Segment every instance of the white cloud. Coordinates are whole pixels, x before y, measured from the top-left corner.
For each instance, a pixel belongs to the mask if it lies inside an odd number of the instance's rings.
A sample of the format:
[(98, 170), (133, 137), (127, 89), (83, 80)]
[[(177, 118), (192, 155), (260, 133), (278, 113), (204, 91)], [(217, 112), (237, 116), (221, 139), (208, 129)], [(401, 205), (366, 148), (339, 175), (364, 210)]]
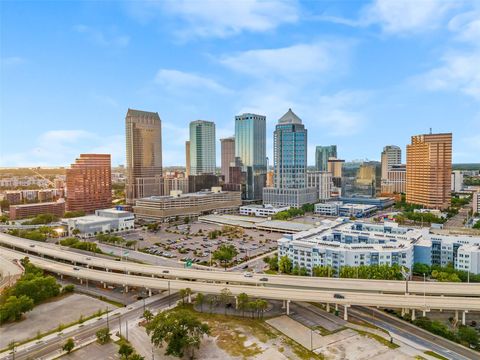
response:
[(317, 79), (319, 74), (325, 74), (334, 67), (336, 74), (343, 72), (346, 65), (351, 44), (345, 41), (320, 41), (309, 44), (296, 44), (288, 47), (271, 49), (264, 49), (250, 50), (221, 57), (220, 62), (225, 66), (238, 72), (261, 78), (284, 79), (291, 81), (311, 80)]
[(73, 162), (80, 153), (107, 153), (112, 155), (112, 164), (120, 164), (125, 162), (125, 152), (124, 135), (103, 136), (83, 130), (52, 130), (41, 134), (33, 145), (30, 150), (24, 152), (14, 153), (10, 153), (4, 152), (0, 160), (1, 166), (67, 166)]
[(459, 91), (480, 101), (480, 49), (475, 51), (460, 53), (457, 52), (445, 55), (442, 59), (442, 64), (438, 67), (434, 68), (416, 79), (423, 86), (430, 90), (440, 90)]
[(179, 90), (181, 91), (190, 89), (199, 90), (203, 90), (201, 89), (212, 91), (219, 93), (227, 93), (231, 91), (222, 85), (211, 79), (198, 75), (171, 69), (160, 69), (155, 76), (155, 82), (171, 90)]
[(86, 25), (81, 24), (74, 26), (74, 30), (78, 32), (87, 36), (89, 40), (99, 45), (104, 46), (113, 46), (122, 48), (128, 46), (130, 41), (130, 36), (116, 34), (116, 31), (112, 30), (107, 33)]
[(428, 31), (437, 28), (445, 17), (448, 12), (459, 5), (459, 2), (450, 1), (424, 0), (419, 1), (413, 0), (375, 0), (374, 2), (363, 9), (361, 16), (361, 23), (368, 25), (378, 23), (386, 33), (408, 33)]
[(162, 10), (168, 14), (177, 16), (187, 24), (182, 29), (177, 32), (182, 36), (213, 37), (226, 37), (238, 34), (244, 31), (255, 32), (263, 32), (273, 30), (282, 24), (289, 23), (295, 23), (299, 18), (299, 9), (296, 0), (282, 0), (278, 1), (270, 0), (205, 0), (201, 1), (193, 0), (170, 0), (157, 3), (153, 2), (146, 2), (145, 5), (151, 7), (158, 7), (159, 4)]
[(470, 42), (473, 44), (478, 44), (480, 37), (480, 10), (474, 10), (467, 12), (463, 13), (456, 16), (451, 19), (448, 25), (448, 29), (458, 34), (456, 39), (461, 41)]

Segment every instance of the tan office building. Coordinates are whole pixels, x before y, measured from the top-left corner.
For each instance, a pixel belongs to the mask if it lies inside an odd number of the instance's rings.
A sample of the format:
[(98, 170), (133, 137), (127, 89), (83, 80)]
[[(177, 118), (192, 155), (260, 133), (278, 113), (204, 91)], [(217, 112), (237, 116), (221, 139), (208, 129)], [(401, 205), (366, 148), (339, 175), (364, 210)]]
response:
[(127, 158), (126, 199), (128, 204), (133, 204), (135, 199), (141, 198), (146, 196), (161, 195), (163, 191), (161, 180), (162, 174), (162, 155), (161, 120), (158, 113), (128, 109), (126, 116), (126, 154)]
[(407, 145), (407, 162), (406, 185), (406, 201), (410, 203), (422, 205), (427, 208), (442, 209), (447, 208), (451, 202), (451, 183), (452, 161), (452, 133), (443, 133), (441, 134), (428, 134), (412, 136), (410, 145)]
[(92, 213), (98, 209), (110, 208), (112, 205), (111, 165), (111, 158), (110, 154), (81, 154), (66, 172), (67, 206), (67, 211), (84, 211), (88, 213)]
[(226, 183), (230, 183), (229, 174), (229, 169), (232, 163), (235, 163), (235, 138), (233, 137), (226, 138), (220, 139), (221, 143), (221, 175), (223, 175)]
[(236, 212), (242, 203), (240, 192), (230, 191), (222, 191), (220, 187), (212, 187), (211, 191), (204, 191), (184, 194), (180, 191), (172, 191), (170, 196), (153, 196), (136, 200), (136, 205), (133, 207), (135, 215), (138, 219), (165, 221), (170, 218), (181, 217), (195, 217), (213, 212), (221, 213)]

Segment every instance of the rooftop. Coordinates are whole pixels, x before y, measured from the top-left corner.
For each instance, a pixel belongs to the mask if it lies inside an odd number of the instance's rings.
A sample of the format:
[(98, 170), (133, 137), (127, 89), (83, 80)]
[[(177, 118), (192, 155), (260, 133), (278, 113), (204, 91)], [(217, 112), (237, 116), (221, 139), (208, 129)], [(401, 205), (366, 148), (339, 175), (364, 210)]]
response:
[(279, 119), (278, 123), (281, 124), (302, 124), (302, 120), (289, 108), (289, 110)]

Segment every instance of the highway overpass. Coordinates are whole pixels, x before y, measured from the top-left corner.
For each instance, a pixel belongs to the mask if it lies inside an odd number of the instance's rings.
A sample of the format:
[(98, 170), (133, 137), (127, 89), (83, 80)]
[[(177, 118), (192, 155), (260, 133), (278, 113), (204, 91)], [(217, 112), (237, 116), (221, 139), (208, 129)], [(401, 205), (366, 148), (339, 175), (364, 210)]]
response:
[[(128, 272), (132, 274), (148, 276), (158, 276), (182, 279), (223, 282), (251, 285), (259, 284), (259, 279), (264, 277), (268, 279), (269, 286), (275, 286), (293, 289), (325, 289), (339, 291), (351, 291), (394, 294), (405, 294), (407, 286), (406, 281), (390, 280), (373, 280), (328, 278), (282, 275), (276, 275), (256, 274), (252, 277), (245, 277), (241, 272), (228, 272), (217, 270), (186, 269), (142, 264), (131, 262), (121, 262), (110, 259), (76, 253), (66, 247), (19, 238), (6, 234), (0, 233), (0, 245), (6, 246), (40, 256), (72, 263), (97, 269), (120, 272)], [(408, 294), (424, 294), (435, 295), (480, 297), (480, 284), (476, 283), (415, 282), (408, 281)]]
[[(271, 284), (261, 283), (255, 285), (216, 283), (162, 278), (151, 276), (132, 275), (127, 272), (119, 273), (80, 267), (35, 256), (29, 256), (31, 263), (49, 272), (64, 276), (69, 276), (84, 281), (88, 280), (106, 284), (115, 284), (124, 286), (126, 291), (132, 287), (150, 290), (169, 290), (173, 291), (188, 288), (195, 292), (201, 292), (211, 294), (218, 294), (225, 288), (229, 289), (234, 297), (241, 293), (246, 293), (250, 296), (268, 299), (285, 300), (288, 315), (290, 301), (302, 301), (332, 304), (339, 304), (348, 307), (352, 305), (371, 306), (394, 308), (411, 309), (413, 319), (415, 316), (415, 310), (426, 312), (431, 309), (458, 310), (464, 311), (462, 318), (465, 322), (465, 313), (469, 311), (480, 311), (480, 302), (478, 298), (472, 297), (448, 297), (429, 295), (403, 295), (379, 293), (368, 293), (357, 291), (342, 291), (339, 299), (337, 290), (327, 290), (290, 288), (280, 287)], [(18, 260), (26, 255), (24, 253), (8, 249), (2, 249), (2, 256)], [(347, 311), (345, 311), (345, 320), (347, 317)]]

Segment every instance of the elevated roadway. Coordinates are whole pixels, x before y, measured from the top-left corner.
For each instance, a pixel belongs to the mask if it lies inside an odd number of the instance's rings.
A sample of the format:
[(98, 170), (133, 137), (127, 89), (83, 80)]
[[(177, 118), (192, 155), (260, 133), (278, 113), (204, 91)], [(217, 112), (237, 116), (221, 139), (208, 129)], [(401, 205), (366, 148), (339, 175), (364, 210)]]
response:
[[(194, 292), (201, 292), (211, 294), (218, 294), (225, 288), (229, 289), (234, 297), (244, 292), (253, 297), (281, 300), (285, 300), (288, 315), (290, 301), (297, 301), (316, 302), (340, 304), (347, 308), (352, 305), (385, 307), (394, 308), (411, 309), (413, 319), (415, 315), (415, 310), (420, 310), (426, 312), (432, 309), (459, 310), (467, 311), (480, 311), (480, 301), (474, 297), (460, 297), (456, 296), (446, 297), (427, 295), (423, 296), (408, 294), (403, 295), (379, 293), (368, 293), (357, 291), (342, 291), (339, 298), (337, 290), (325, 290), (275, 287), (265, 283), (256, 285), (215, 283), (170, 279), (118, 273), (73, 266), (69, 264), (54, 261), (35, 256), (30, 256), (30, 261), (35, 265), (49, 272), (71, 277), (83, 281), (88, 280), (107, 284), (117, 284), (125, 287), (127, 292), (129, 287), (144, 288), (151, 290), (177, 290), (189, 288)], [(8, 249), (2, 249), (3, 255), (12, 259), (24, 257), (23, 253)], [(345, 321), (347, 318), (347, 311), (345, 311)]]
[[(267, 278), (268, 285), (288, 288), (292, 290), (301, 289), (325, 289), (339, 291), (351, 291), (396, 294), (405, 294), (407, 290), (407, 285), (405, 281), (391, 280), (374, 280), (327, 278), (295, 276), (256, 274), (251, 277), (245, 277), (241, 272), (228, 272), (215, 270), (184, 269), (165, 266), (148, 265), (129, 262), (123, 262), (87, 255), (80, 254), (70, 251), (65, 247), (33, 241), (0, 233), (0, 245), (11, 247), (28, 253), (85, 266), (90, 268), (148, 276), (159, 276), (170, 278), (253, 285), (259, 284), (259, 278)], [(415, 282), (408, 281), (408, 290), (408, 294), (456, 296), (480, 297), (480, 284), (476, 283)]]

